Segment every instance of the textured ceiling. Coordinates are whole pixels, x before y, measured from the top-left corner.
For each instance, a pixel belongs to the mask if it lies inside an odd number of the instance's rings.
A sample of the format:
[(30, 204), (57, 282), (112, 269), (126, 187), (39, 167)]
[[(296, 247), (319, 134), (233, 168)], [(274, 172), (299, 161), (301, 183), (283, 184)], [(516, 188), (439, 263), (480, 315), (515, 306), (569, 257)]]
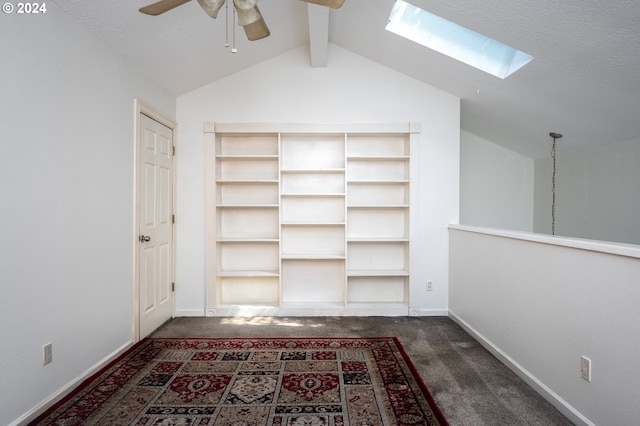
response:
[[(409, 0), (413, 4), (530, 54), (536, 59), (503, 81), (410, 42), (383, 30), (394, 0), (346, 0), (343, 8), (329, 12), (329, 40), (334, 44), (460, 97), (462, 129), (534, 158), (548, 158), (551, 144), (550, 131), (563, 133), (565, 137), (558, 142), (559, 152), (640, 138), (640, 5), (639, 1), (565, 0), (514, 1), (504, 0), (470, 0), (458, 2), (439, 0)], [(322, 33), (316, 23), (309, 32), (308, 18), (317, 16), (320, 8), (297, 0), (259, 0), (259, 7), (271, 31), (270, 38), (248, 43), (241, 28), (237, 30), (238, 54), (234, 55), (222, 46), (225, 38), (225, 19), (213, 20), (202, 11), (195, 0), (157, 17), (140, 14), (137, 9), (153, 0), (53, 0), (58, 7), (175, 95), (183, 94), (306, 43)], [(313, 18), (315, 23), (327, 20)]]

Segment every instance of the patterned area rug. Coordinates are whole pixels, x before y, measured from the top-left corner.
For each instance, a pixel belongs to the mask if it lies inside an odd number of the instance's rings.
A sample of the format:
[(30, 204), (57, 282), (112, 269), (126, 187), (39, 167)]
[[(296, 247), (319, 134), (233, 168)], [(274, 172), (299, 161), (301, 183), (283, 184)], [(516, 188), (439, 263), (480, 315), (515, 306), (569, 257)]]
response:
[(146, 339), (92, 378), (34, 422), (39, 425), (174, 425), (284, 426), (443, 425), (447, 423), (397, 339), (391, 338), (334, 339), (329, 338), (241, 339)]

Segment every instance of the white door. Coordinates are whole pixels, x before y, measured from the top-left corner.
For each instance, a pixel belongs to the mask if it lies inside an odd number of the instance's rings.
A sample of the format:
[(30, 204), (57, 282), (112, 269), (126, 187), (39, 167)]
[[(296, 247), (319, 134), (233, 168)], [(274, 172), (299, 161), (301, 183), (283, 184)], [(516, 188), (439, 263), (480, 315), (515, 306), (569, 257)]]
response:
[(143, 339), (172, 316), (173, 308), (172, 286), (173, 264), (173, 130), (141, 113), (140, 116), (140, 126), (138, 175), (139, 233), (138, 239), (139, 251), (139, 338)]

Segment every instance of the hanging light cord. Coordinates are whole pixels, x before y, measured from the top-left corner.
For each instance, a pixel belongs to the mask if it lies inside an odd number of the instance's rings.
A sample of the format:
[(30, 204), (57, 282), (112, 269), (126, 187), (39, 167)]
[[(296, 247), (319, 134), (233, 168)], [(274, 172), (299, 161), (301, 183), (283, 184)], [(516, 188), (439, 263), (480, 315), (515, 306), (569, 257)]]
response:
[(229, 40), (229, 10), (228, 3), (225, 2), (225, 12), (226, 16), (225, 25), (225, 33), (226, 37), (225, 46), (227, 49), (230, 45)]
[(555, 218), (556, 196), (556, 139), (562, 138), (562, 134), (553, 132), (552, 131), (549, 135), (553, 138), (553, 142), (552, 146), (551, 155), (553, 161), (552, 182), (552, 208), (551, 210), (552, 222), (551, 226), (552, 230), (552, 235), (555, 235)]
[(232, 8), (233, 12), (233, 19), (231, 23), (232, 25), (232, 30), (233, 32), (232, 37), (233, 43), (231, 51), (233, 53), (237, 53), (236, 42), (236, 11), (235, 6)]
[[(227, 48), (231, 47), (230, 51), (234, 54), (238, 52), (236, 45), (236, 30), (235, 26), (236, 18), (236, 11), (234, 6), (232, 6), (232, 16), (230, 16), (229, 7), (229, 2), (225, 2), (226, 21), (225, 25), (226, 41), (224, 46)], [(231, 44), (229, 38), (231, 33)], [(231, 25), (231, 31), (229, 30)]]

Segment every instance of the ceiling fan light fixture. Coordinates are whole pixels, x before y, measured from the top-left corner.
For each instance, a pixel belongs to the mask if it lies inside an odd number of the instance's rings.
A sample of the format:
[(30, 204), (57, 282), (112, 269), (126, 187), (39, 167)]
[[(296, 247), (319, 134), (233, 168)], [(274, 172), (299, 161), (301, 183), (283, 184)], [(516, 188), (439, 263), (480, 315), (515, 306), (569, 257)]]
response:
[(341, 7), (344, 3), (344, 0), (303, 0), (303, 1), (323, 6), (325, 6), (336, 9)]
[(225, 0), (197, 0), (202, 9), (210, 16), (215, 19), (216, 19), (219, 11), (225, 3)]
[[(234, 54), (238, 51), (235, 47), (235, 18), (237, 14), (238, 25), (242, 26), (247, 36), (248, 40), (252, 41), (261, 39), (269, 36), (270, 32), (257, 6), (258, 0), (216, 0), (197, 0), (201, 8), (212, 18), (217, 19), (221, 7), (226, 5), (227, 14), (226, 19), (227, 27), (226, 31), (227, 37), (225, 47), (230, 47), (229, 38), (230, 28), (233, 27), (233, 46), (231, 50)], [(138, 10), (141, 12), (150, 15), (158, 15), (186, 3), (191, 0), (159, 0)], [(328, 5), (323, 3), (341, 3), (345, 0), (312, 0), (314, 3)], [(230, 16), (229, 7), (233, 7), (233, 17)]]

